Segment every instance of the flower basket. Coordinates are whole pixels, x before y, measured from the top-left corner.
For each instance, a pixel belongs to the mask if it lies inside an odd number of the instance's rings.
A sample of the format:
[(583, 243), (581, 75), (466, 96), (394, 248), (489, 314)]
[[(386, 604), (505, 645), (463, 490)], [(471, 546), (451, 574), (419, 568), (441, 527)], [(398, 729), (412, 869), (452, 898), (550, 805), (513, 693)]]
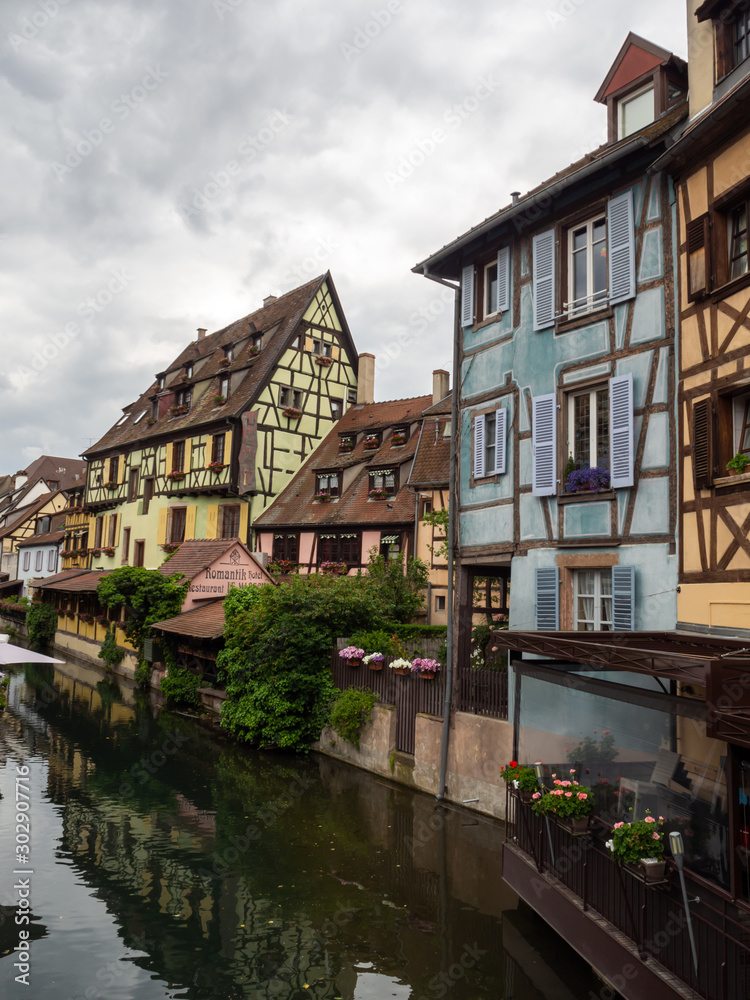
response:
[(156, 422), (156, 418), (152, 417), (147, 417), (146, 422), (147, 426), (153, 426)]
[(181, 480), (185, 478), (185, 472), (180, 470), (175, 470), (167, 474), (166, 478), (171, 482), (176, 482)]
[(396, 674), (403, 676), (408, 675), (412, 670), (412, 662), (402, 658), (397, 658), (391, 662), (390, 667), (394, 672)]
[(329, 357), (323, 356), (316, 356), (316, 362), (319, 366), (324, 367), (330, 367), (333, 363), (333, 359)]
[(226, 403), (226, 395), (218, 394), (214, 396), (212, 401), (215, 407), (223, 405)]
[(231, 364), (231, 360), (229, 358), (225, 357), (219, 360), (219, 367), (225, 368), (229, 366)]
[(300, 419), (302, 415), (302, 411), (295, 407), (288, 406), (284, 408), (282, 412), (285, 417), (289, 419)]
[(376, 488), (369, 491), (368, 496), (369, 500), (382, 500), (387, 498), (389, 494), (387, 489), (380, 488)]
[(169, 554), (174, 553), (180, 547), (178, 543), (165, 543), (161, 545), (162, 550)]
[[(594, 804), (591, 790), (568, 779), (555, 779), (551, 790), (537, 791), (532, 794), (532, 808), (537, 815), (552, 815), (561, 821), (566, 822), (575, 818), (584, 818), (588, 827), (588, 819)], [(571, 774), (575, 773), (572, 769)]]
[(349, 646), (339, 651), (339, 657), (345, 660), (349, 667), (359, 667), (365, 654), (363, 649), (353, 646)]
[(415, 658), (412, 663), (412, 670), (418, 673), (420, 679), (427, 680), (433, 680), (440, 667), (438, 661), (428, 658)]
[(384, 657), (382, 653), (378, 652), (374, 652), (365, 656), (363, 662), (370, 670), (377, 671), (381, 671), (383, 667), (383, 661)]
[[(655, 818), (647, 811), (645, 818), (628, 823), (620, 822), (614, 825), (611, 839), (605, 843), (618, 863), (637, 867), (644, 861), (659, 863), (663, 861), (664, 852), (663, 833), (663, 817)], [(655, 879), (663, 877), (663, 870), (661, 875), (656, 875)], [(649, 867), (649, 872), (654, 870)]]
[(585, 469), (576, 469), (569, 473), (566, 479), (565, 490), (570, 493), (587, 492), (602, 492), (610, 488), (610, 470), (596, 466)]
[(324, 503), (328, 502), (332, 499), (330, 494), (326, 492), (322, 492), (314, 495), (314, 501)]
[(115, 547), (105, 547), (102, 551), (105, 556), (112, 557), (115, 555)]
[(364, 450), (373, 450), (378, 448), (380, 443), (378, 437), (370, 435), (365, 437), (363, 444)]
[(118, 489), (120, 484), (113, 481), (111, 481), (104, 484), (104, 487), (106, 490), (113, 491)]
[(99, 557), (101, 554), (101, 548), (92, 548), (88, 550), (89, 554), (95, 557)]
[(213, 474), (220, 475), (225, 467), (224, 463), (214, 461), (209, 464), (208, 468)]
[(189, 381), (189, 376), (184, 374), (180, 376), (180, 380), (183, 384), (184, 383)]
[(251, 357), (257, 356), (260, 352), (260, 348), (257, 346), (251, 346), (247, 354)]
[(635, 877), (646, 884), (658, 883), (665, 880), (666, 872), (666, 861), (662, 859), (652, 858), (647, 859), (641, 859), (637, 864), (625, 863), (624, 867)]
[(169, 411), (172, 416), (178, 416), (182, 415), (187, 414), (189, 408), (187, 404), (183, 404), (176, 406), (172, 406)]
[(332, 575), (346, 575), (348, 572), (348, 566), (345, 562), (323, 561), (319, 567), (319, 572)]
[(392, 446), (401, 446), (405, 445), (406, 441), (406, 434), (395, 434), (395, 432), (392, 436)]
[(269, 563), (268, 569), (272, 574), (281, 575), (289, 574), (295, 571), (298, 565), (294, 560), (278, 559)]
[(343, 452), (350, 452), (354, 450), (355, 444), (352, 439), (341, 439), (339, 443), (339, 450)]

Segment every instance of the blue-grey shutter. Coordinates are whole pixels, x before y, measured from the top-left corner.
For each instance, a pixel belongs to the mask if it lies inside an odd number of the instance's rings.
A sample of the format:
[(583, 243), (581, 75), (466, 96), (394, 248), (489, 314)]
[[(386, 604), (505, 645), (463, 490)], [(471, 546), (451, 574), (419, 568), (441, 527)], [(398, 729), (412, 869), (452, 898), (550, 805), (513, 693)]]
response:
[(533, 272), (533, 327), (536, 332), (554, 324), (554, 313), (555, 291), (554, 287), (555, 267), (555, 233), (554, 228), (534, 236), (532, 244)]
[(473, 325), (474, 319), (474, 269), (473, 265), (469, 265), (463, 268), (461, 281), (462, 297), (461, 326), (469, 326)]
[(609, 381), (610, 409), (610, 467), (612, 488), (630, 487), (634, 481), (633, 429), (633, 373), (628, 374), (614, 377)]
[(507, 426), (507, 409), (498, 409), (495, 414), (495, 472), (503, 475), (506, 471), (506, 448)]
[(555, 393), (532, 398), (532, 493), (536, 496), (547, 496), (556, 494), (556, 400)]
[(481, 415), (474, 418), (474, 478), (480, 478), (485, 476), (485, 416)]
[(510, 261), (511, 259), (510, 246), (501, 248), (498, 254), (497, 265), (497, 312), (504, 313), (510, 308)]
[(613, 631), (634, 631), (634, 618), (635, 614), (634, 601), (635, 597), (634, 590), (634, 566), (612, 566), (613, 624)]
[(555, 567), (535, 568), (535, 630), (554, 631), (559, 630), (559, 569)]
[(634, 297), (636, 293), (635, 266), (635, 244), (633, 198), (632, 189), (610, 200), (608, 204), (607, 221), (609, 271), (609, 292), (610, 304), (614, 305), (618, 303)]

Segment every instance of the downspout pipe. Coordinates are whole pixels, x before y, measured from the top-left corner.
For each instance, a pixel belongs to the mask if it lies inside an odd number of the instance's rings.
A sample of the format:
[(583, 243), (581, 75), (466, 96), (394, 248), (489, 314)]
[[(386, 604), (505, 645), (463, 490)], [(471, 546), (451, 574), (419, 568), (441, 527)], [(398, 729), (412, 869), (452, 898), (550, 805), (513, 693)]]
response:
[(455, 525), (456, 491), (456, 442), (458, 435), (458, 405), (460, 346), (460, 287), (428, 272), (428, 267), (423, 267), (424, 276), (453, 289), (455, 293), (454, 313), (453, 364), (453, 379), (451, 409), (451, 436), (449, 482), (449, 513), (447, 537), (448, 556), (447, 625), (447, 635), (446, 676), (439, 787), (436, 799), (439, 803), (445, 798), (447, 762), (453, 687), (454, 637), (453, 621)]

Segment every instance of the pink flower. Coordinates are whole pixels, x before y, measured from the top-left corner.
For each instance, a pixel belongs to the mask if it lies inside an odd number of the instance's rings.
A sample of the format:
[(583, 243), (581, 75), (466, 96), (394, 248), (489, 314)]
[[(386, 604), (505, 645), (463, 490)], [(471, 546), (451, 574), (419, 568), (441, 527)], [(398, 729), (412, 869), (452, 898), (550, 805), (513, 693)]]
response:
[(608, 729), (606, 729), (601, 732), (604, 734), (609, 734), (611, 731)]
[(553, 779), (556, 778), (556, 774), (554, 772), (551, 776)]
[(575, 774), (575, 769), (570, 769), (569, 773), (571, 774)]
[(614, 824), (614, 829), (618, 829), (624, 827), (624, 822), (618, 822)]
[(541, 797), (541, 793), (538, 791), (534, 793), (533, 792), (532, 799), (537, 799)]
[(660, 836), (657, 832), (652, 835), (652, 839), (657, 840), (657, 841), (660, 840)]
[(572, 792), (568, 791), (564, 793), (566, 798), (567, 797), (570, 798), (573, 794)]
[(568, 780), (565, 780), (561, 782), (562, 786), (566, 787), (570, 787), (572, 783)]
[(587, 798), (588, 797), (586, 793), (578, 793), (577, 797), (578, 797), (579, 800), (586, 800)]
[(659, 822), (664, 822), (664, 818), (663, 816), (659, 816)]
[(555, 786), (559, 786), (563, 783), (558, 779), (557, 778), (554, 782)]
[(645, 818), (645, 822), (649, 823), (653, 823), (657, 821), (651, 816), (646, 816)]

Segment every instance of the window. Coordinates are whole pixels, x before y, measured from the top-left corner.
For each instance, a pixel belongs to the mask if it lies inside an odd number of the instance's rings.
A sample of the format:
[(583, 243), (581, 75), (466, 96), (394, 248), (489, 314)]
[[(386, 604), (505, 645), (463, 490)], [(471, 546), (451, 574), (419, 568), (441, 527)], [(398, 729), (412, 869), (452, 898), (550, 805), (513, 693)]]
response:
[(733, 454), (741, 453), (750, 456), (750, 393), (745, 395), (735, 396), (732, 401), (733, 429)]
[(133, 565), (139, 567), (145, 566), (144, 565), (145, 540), (139, 539), (140, 540), (135, 540), (133, 550)]
[(142, 513), (147, 515), (150, 503), (154, 495), (154, 481), (153, 477), (144, 478), (143, 491), (143, 504)]
[(312, 353), (315, 355), (319, 355), (325, 357), (332, 357), (332, 344), (321, 341), (317, 339), (313, 339), (312, 344)]
[(46, 533), (50, 530), (51, 522), (51, 517), (48, 515), (38, 518), (37, 523), (36, 530), (36, 534), (42, 534)]
[(474, 419), (474, 478), (476, 479), (497, 474), (503, 474), (506, 470), (507, 409), (499, 409), (493, 412), (478, 415)]
[(189, 378), (192, 378), (194, 371), (194, 366), (192, 362), (185, 365), (184, 375)]
[(402, 446), (407, 443), (409, 435), (409, 428), (406, 426), (399, 426), (394, 428), (391, 439), (391, 446)]
[(401, 538), (400, 534), (381, 534), (379, 553), (384, 559), (394, 561), (401, 558)]
[(746, 201), (732, 209), (728, 217), (728, 246), (729, 280), (736, 278), (748, 273), (748, 202)]
[(432, 498), (421, 498), (420, 503), (420, 515), (421, 519), (424, 519), (425, 515), (430, 513), (433, 508)]
[(180, 544), (184, 540), (186, 523), (186, 507), (171, 507), (168, 512), (167, 523), (167, 541), (171, 544)]
[(35, 571), (40, 572), (43, 568), (43, 552), (40, 548), (35, 554)]
[(128, 500), (132, 502), (137, 498), (139, 486), (139, 471), (136, 467), (130, 470), (128, 484)]
[(230, 380), (228, 376), (223, 376), (220, 380), (219, 391), (219, 395), (224, 396), (226, 400), (229, 396), (230, 384)]
[(343, 404), (341, 400), (331, 398), (330, 400), (331, 416), (333, 420), (337, 420), (341, 417), (343, 410)]
[(272, 558), (274, 561), (281, 560), (289, 561), (296, 564), (299, 560), (299, 533), (280, 533), (273, 536)]
[(119, 515), (114, 514), (109, 517), (108, 536), (108, 541), (107, 543), (109, 547), (114, 547), (117, 542), (117, 532)]
[(377, 500), (392, 497), (398, 492), (399, 485), (398, 480), (398, 468), (388, 468), (379, 470), (371, 470), (369, 473), (369, 486), (368, 488), (369, 498)]
[(24, 550), (23, 559), (23, 571), (29, 571), (30, 567), (31, 554), (29, 550)]
[(365, 434), (363, 445), (364, 449), (373, 451), (380, 447), (382, 439), (381, 432), (369, 432)]
[(165, 374), (161, 374), (157, 376), (157, 384), (159, 390), (163, 390), (165, 385), (165, 380), (166, 376)]
[(575, 630), (592, 631), (608, 631), (612, 629), (612, 576), (611, 569), (604, 570), (577, 570), (574, 574), (574, 613), (573, 626)]
[(336, 498), (340, 496), (341, 484), (341, 479), (339, 471), (334, 471), (316, 475), (316, 497), (327, 497)]
[(435, 612), (444, 612), (446, 609), (446, 596), (442, 595), (436, 595), (435, 600)]
[(485, 266), (484, 273), (484, 317), (498, 313), (497, 300), (497, 292), (498, 288), (497, 273), (497, 268), (495, 262)]
[(123, 529), (122, 548), (122, 562), (126, 564), (129, 555), (131, 527), (127, 527)]
[(575, 469), (583, 469), (597, 467), (609, 469), (609, 388), (605, 386), (568, 394), (568, 462), (567, 471), (573, 471), (569, 468), (571, 458)]
[(48, 553), (48, 557), (47, 566), (48, 572), (55, 573), (57, 568), (57, 551), (54, 549), (50, 549)]
[(734, 45), (733, 50), (734, 66), (738, 65), (746, 59), (750, 53), (750, 11), (741, 11), (737, 13), (737, 19), (734, 25)]
[(185, 440), (174, 442), (172, 448), (172, 455), (171, 472), (180, 472), (184, 471), (185, 457)]
[(622, 139), (640, 130), (655, 120), (655, 95), (654, 86), (652, 82), (645, 86), (619, 99), (617, 106), (618, 126), (618, 139)]
[(302, 405), (302, 392), (298, 390), (294, 390), (290, 387), (282, 387), (280, 390), (280, 405), (283, 407), (293, 407), (297, 409), (300, 409)]
[(159, 400), (155, 399), (151, 401), (151, 406), (150, 419), (155, 421), (158, 417), (158, 401)]
[(750, 457), (750, 393), (745, 385), (739, 389), (735, 389), (734, 394), (726, 393), (717, 397), (715, 414), (712, 399), (707, 397), (694, 403), (692, 411), (692, 451), (694, 482), (696, 489), (709, 489), (715, 476), (722, 481), (731, 474), (726, 467), (728, 461), (739, 453)]
[(361, 562), (360, 554), (361, 544), (361, 536), (357, 533), (343, 533), (341, 534), (322, 534), (318, 536), (317, 549), (317, 565), (326, 562), (334, 562), (345, 563), (349, 566), (359, 566)]
[(563, 305), (569, 315), (574, 316), (587, 312), (606, 304), (607, 292), (607, 266), (606, 223), (603, 216), (574, 227), (568, 231), (568, 301)]
[(224, 464), (225, 450), (225, 433), (212, 435), (211, 462), (220, 463)]
[(185, 407), (189, 410), (191, 405), (192, 395), (192, 390), (188, 388), (180, 389), (175, 392), (174, 403), (174, 407)]
[(234, 360), (234, 345), (226, 345), (224, 349), (224, 358), (230, 362)]
[(103, 524), (103, 516), (98, 516), (95, 521), (94, 548), (101, 548), (102, 544)]
[(347, 392), (347, 399), (350, 404), (355, 404), (357, 401), (357, 389), (348, 389)]
[(118, 483), (119, 471), (119, 456), (112, 456), (109, 461), (109, 482)]
[(239, 504), (233, 505), (221, 505), (221, 538), (238, 538), (240, 535), (240, 519), (241, 509)]

